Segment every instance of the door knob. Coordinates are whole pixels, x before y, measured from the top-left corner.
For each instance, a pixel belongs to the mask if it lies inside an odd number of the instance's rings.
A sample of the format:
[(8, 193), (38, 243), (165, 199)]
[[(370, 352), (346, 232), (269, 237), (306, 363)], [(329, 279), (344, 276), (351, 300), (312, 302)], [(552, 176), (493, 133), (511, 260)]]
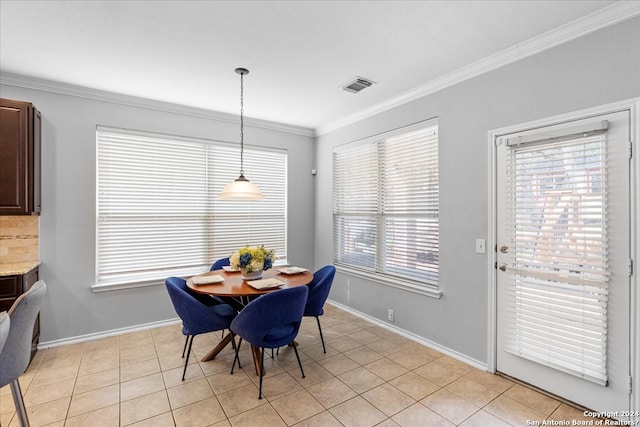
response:
[(502, 245), (500, 248), (500, 252), (505, 253), (507, 253), (509, 248), (507, 245)]
[(507, 268), (507, 264), (504, 263), (500, 265), (499, 268), (500, 270), (504, 272), (504, 270), (505, 272)]

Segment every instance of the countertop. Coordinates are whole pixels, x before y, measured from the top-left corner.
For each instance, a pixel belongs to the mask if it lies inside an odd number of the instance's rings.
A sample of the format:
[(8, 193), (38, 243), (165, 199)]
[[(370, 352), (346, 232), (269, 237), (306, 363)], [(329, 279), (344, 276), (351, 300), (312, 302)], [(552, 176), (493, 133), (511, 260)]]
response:
[(40, 265), (40, 261), (27, 261), (29, 262), (12, 263), (8, 263), (4, 264), (0, 263), (0, 276), (4, 276), (19, 275), (26, 274), (34, 268)]

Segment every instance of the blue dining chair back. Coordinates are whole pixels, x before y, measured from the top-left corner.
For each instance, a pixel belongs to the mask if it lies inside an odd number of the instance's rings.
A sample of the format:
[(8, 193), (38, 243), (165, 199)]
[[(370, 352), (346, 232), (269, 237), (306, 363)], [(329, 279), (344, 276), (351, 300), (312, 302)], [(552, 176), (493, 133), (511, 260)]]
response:
[(317, 322), (324, 353), (326, 353), (326, 349), (321, 328), (319, 317), (324, 314), (324, 305), (328, 297), (334, 278), (336, 270), (333, 265), (328, 265), (323, 267), (314, 273), (314, 277), (312, 281), (309, 285), (309, 293), (303, 315), (307, 317), (315, 317)]
[(18, 297), (9, 310), (10, 326), (4, 347), (0, 353), (0, 388), (9, 383), (12, 394), (17, 415), (21, 426), (30, 426), (19, 382), (20, 375), (24, 373), (30, 362), (33, 330), (37, 315), (44, 301), (47, 289), (45, 282), (41, 280), (35, 283), (27, 292)]
[[(165, 282), (166, 287), (175, 310), (182, 321), (183, 326), (182, 332), (187, 338), (189, 342), (182, 379), (184, 382), (187, 367), (194, 337), (201, 334), (228, 329), (237, 314), (236, 310), (226, 304), (218, 304), (208, 305), (204, 304), (195, 297), (193, 292), (188, 288), (184, 279), (177, 277), (168, 277)], [(183, 358), (185, 353), (183, 349)]]
[[(203, 304), (207, 306), (210, 306), (219, 304), (223, 304), (225, 302), (223, 300), (216, 296), (198, 293), (185, 286), (185, 291), (187, 292), (196, 299)], [(186, 351), (190, 337), (188, 334), (185, 338), (185, 343), (183, 349), (182, 357), (186, 356), (185, 355)], [(222, 332), (222, 336), (224, 336), (224, 329)]]
[(230, 266), (230, 260), (227, 256), (226, 258), (221, 258), (215, 261), (212, 265), (210, 269), (210, 271), (219, 270), (226, 266)]
[[(259, 399), (262, 399), (262, 385), (264, 373), (264, 352), (265, 348), (275, 349), (293, 343), (298, 333), (301, 324), (304, 308), (308, 294), (307, 286), (296, 286), (296, 287), (277, 290), (261, 296), (248, 303), (231, 323), (231, 332), (241, 338), (236, 348), (236, 354), (232, 367), (232, 374), (238, 355), (242, 339), (261, 349)], [(303, 378), (305, 377), (295, 343), (293, 346)]]

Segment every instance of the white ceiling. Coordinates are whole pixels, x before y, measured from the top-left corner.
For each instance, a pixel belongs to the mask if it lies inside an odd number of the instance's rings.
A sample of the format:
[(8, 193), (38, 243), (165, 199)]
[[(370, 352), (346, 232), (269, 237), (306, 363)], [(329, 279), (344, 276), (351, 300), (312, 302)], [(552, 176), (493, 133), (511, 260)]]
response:
[[(250, 117), (313, 129), (329, 129), (347, 118), (379, 109), (447, 77), (508, 52), (524, 55), (518, 48), (535, 46), (534, 41), (569, 28), (577, 22), (599, 22), (596, 18), (621, 5), (611, 1), (269, 1), (26, 1), (0, 0), (0, 72), (36, 78), (231, 114), (239, 114), (239, 77), (233, 70), (241, 65), (251, 71), (245, 79), (245, 115)], [(377, 83), (357, 95), (344, 91), (340, 87), (355, 75), (371, 79)]]

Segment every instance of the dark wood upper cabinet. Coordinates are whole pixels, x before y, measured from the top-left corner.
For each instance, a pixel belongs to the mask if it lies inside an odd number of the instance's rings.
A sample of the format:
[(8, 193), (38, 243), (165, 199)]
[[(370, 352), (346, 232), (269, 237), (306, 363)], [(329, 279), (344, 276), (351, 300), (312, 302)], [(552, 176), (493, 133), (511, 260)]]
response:
[(0, 98), (0, 214), (6, 215), (11, 214), (27, 215), (32, 214), (38, 215), (41, 210), (41, 114), (31, 103)]

